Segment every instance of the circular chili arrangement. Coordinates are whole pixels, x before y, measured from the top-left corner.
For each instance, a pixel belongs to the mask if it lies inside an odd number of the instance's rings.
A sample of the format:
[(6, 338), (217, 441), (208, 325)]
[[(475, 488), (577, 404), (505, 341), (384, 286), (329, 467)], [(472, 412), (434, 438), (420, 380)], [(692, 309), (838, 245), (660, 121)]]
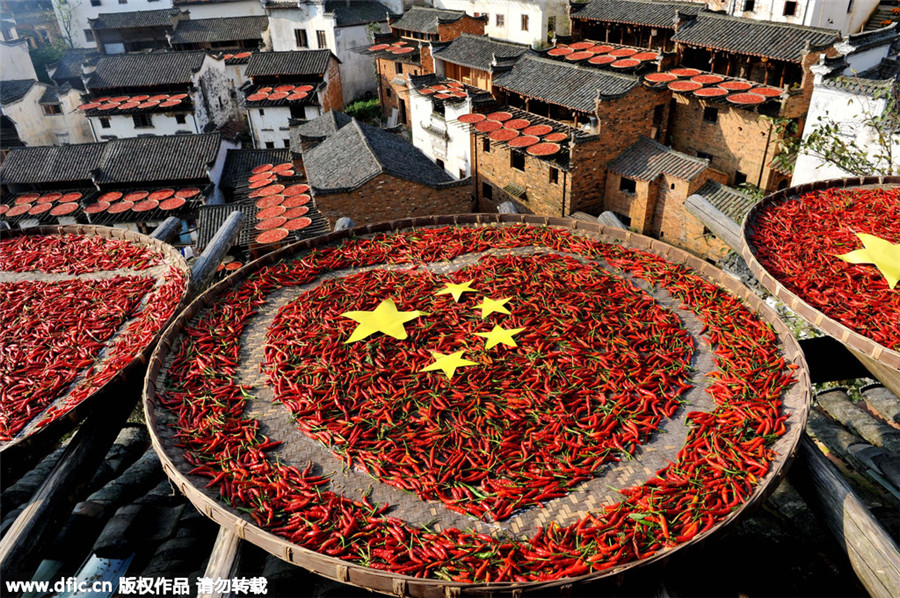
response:
[[(259, 526), (296, 545), (355, 564), (410, 576), (461, 582), (529, 582), (577, 576), (608, 569), (665, 551), (707, 532), (754, 495), (776, 456), (772, 447), (787, 430), (781, 399), (794, 380), (773, 330), (733, 296), (686, 268), (657, 256), (562, 230), (523, 226), (416, 228), (317, 248), (258, 269), (214, 296), (173, 334), (170, 359), (146, 398), (153, 433), (172, 439), (162, 444), (164, 460), (174, 453), (191, 480)], [(392, 505), (343, 495), (311, 466), (286, 464), (277, 457), (282, 441), (262, 435), (260, 421), (245, 411), (257, 387), (244, 385), (238, 372), (245, 332), (276, 291), (295, 291), (268, 327), (263, 366), (271, 389), (302, 431), (349, 465), (366, 471), (379, 483), (402, 487), (448, 510), (498, 522), (557, 499), (594, 476), (603, 463), (627, 457), (679, 408), (679, 396), (690, 389), (690, 357), (697, 348), (678, 315), (660, 305), (638, 282), (661, 290), (703, 327), (698, 334), (714, 356), (710, 410), (686, 412), (687, 438), (670, 462), (641, 484), (621, 489), (619, 502), (595, 508), (565, 525), (551, 522), (528, 537), (422, 526), (388, 515)], [(389, 334), (359, 332), (387, 300), (406, 322)], [(463, 259), (456, 270), (433, 273), (426, 265)], [(449, 372), (438, 361), (457, 359)]]

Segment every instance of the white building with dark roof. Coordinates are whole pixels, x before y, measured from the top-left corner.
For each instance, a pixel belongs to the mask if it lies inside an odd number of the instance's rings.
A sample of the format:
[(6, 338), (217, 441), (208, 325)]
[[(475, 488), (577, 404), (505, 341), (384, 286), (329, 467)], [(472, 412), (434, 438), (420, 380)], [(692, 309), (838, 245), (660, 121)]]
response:
[(233, 88), (225, 72), (225, 64), (202, 51), (115, 55), (100, 58), (93, 71), (85, 77), (87, 94), (80, 108), (90, 121), (94, 137), (98, 141), (120, 138), (209, 132), (237, 119), (239, 114)]
[(488, 18), (483, 32), (490, 37), (540, 48), (549, 44), (556, 35), (565, 36), (570, 35), (570, 22), (568, 14), (569, 3), (565, 0), (504, 0), (499, 2), (495, 0), (434, 0), (435, 8), (464, 11), (471, 16)]
[(708, 5), (711, 10), (724, 10), (729, 15), (759, 20), (840, 30), (843, 35), (859, 32), (866, 23), (868, 18), (879, 4), (878, 0), (709, 0)]

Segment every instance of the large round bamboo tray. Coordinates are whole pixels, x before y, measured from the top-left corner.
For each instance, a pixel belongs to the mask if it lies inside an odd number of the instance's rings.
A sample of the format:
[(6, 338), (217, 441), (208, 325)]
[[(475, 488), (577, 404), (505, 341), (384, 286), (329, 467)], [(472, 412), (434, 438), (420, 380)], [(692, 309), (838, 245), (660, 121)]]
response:
[[(290, 245), (248, 265), (199, 296), (170, 326), (151, 358), (144, 387), (144, 404), (152, 441), (168, 476), (199, 510), (215, 522), (274, 555), (331, 579), (391, 595), (428, 597), (505, 595), (516, 596), (535, 591), (565, 591), (575, 584), (607, 578), (663, 560), (718, 533), (761, 504), (780, 482), (796, 453), (808, 413), (810, 385), (804, 357), (796, 341), (772, 309), (738, 281), (698, 258), (662, 242), (626, 231), (568, 219), (506, 214), (468, 214), (403, 220), (340, 231)], [(217, 298), (236, 289), (264, 268), (282, 260), (307, 255), (310, 250), (337, 246), (339, 242), (394, 231), (449, 226), (478, 228), (511, 226), (520, 224), (562, 230), (575, 235), (655, 254), (674, 263), (690, 266), (701, 278), (714, 283), (738, 298), (777, 333), (778, 352), (794, 369), (794, 384), (781, 396), (783, 413), (787, 418), (787, 431), (771, 445), (776, 455), (745, 501), (708, 530), (676, 546), (632, 562), (580, 576), (533, 583), (467, 583), (412, 577), (356, 564), (304, 548), (255, 524), (252, 519), (218, 499), (218, 491), (204, 488), (209, 478), (188, 474), (193, 467), (184, 460), (183, 449), (175, 446), (176, 418), (160, 400), (159, 392), (166, 392), (168, 372), (186, 327), (197, 321)], [(622, 470), (584, 482), (585, 486), (597, 483), (589, 492), (578, 486), (569, 495), (546, 503), (544, 508), (524, 511), (534, 525), (546, 526), (558, 517), (569, 521), (604, 504), (593, 494), (598, 487), (619, 496), (604, 485), (608, 483), (624, 488), (635, 478), (641, 482), (671, 460), (681, 447), (676, 441), (663, 442), (658, 452), (648, 447)], [(441, 503), (426, 503), (413, 496), (424, 519), (447, 515), (452, 522), (458, 513), (438, 513)], [(378, 504), (380, 490), (397, 490), (356, 470), (345, 474), (361, 476), (360, 485), (374, 486), (373, 499)], [(265, 342), (258, 329), (243, 330), (241, 353)], [(251, 384), (240, 372), (259, 371), (259, 365), (241, 358), (237, 371), (237, 384)], [(681, 412), (689, 410), (706, 395), (702, 382), (696, 384)], [(268, 417), (258, 410), (285, 410), (281, 404), (247, 403), (254, 417)], [(333, 482), (342, 475), (333, 465), (316, 461), (316, 465), (331, 472)], [(269, 318), (276, 306), (265, 304), (254, 318)], [(289, 439), (306, 447), (316, 442), (296, 432), (301, 440)], [(293, 455), (285, 437), (286, 452), (278, 454), (279, 462)], [(250, 376), (260, 384), (252, 386), (251, 393), (262, 393), (260, 377)], [(466, 519), (476, 531), (483, 522), (471, 517)], [(674, 424), (659, 438), (677, 435)], [(275, 441), (282, 438), (264, 429)]]
[(757, 259), (752, 245), (749, 240), (755, 222), (760, 213), (773, 204), (795, 199), (807, 193), (833, 188), (870, 188), (900, 185), (900, 176), (877, 176), (819, 181), (782, 190), (768, 196), (754, 206), (748, 213), (743, 224), (743, 245), (742, 254), (754, 275), (765, 289), (810, 323), (846, 346), (875, 377), (896, 394), (900, 394), (900, 352), (888, 348), (836, 321), (809, 304), (801, 297), (786, 288), (764, 268)]
[[(2, 239), (51, 235), (77, 235), (124, 241), (150, 249), (163, 260), (158, 275), (149, 274), (160, 280), (164, 273), (173, 269), (180, 270), (184, 277), (184, 283), (180, 299), (168, 319), (160, 325), (153, 339), (136, 354), (127, 365), (119, 369), (114, 376), (74, 406), (65, 408), (64, 413), (42, 427), (37, 427), (33, 424), (40, 419), (40, 413), (33, 418), (30, 424), (11, 440), (0, 444), (0, 453), (4, 453), (4, 458), (12, 458), (19, 453), (46, 441), (57, 439), (93, 411), (118, 398), (123, 388), (141, 376), (152, 350), (168, 324), (187, 303), (190, 280), (190, 270), (180, 253), (172, 246), (149, 236), (118, 228), (89, 225), (54, 225), (12, 230), (2, 233)], [(0, 280), (7, 282), (35, 280), (59, 280), (67, 277), (39, 272), (0, 272)], [(104, 352), (121, 337), (125, 328), (134, 318), (125, 321), (117, 333), (106, 341)], [(70, 388), (69, 392), (59, 397), (47, 406), (41, 413), (54, 406), (61, 405), (75, 388)], [(88, 273), (68, 277), (91, 281), (93, 274)], [(102, 270), (95, 273), (102, 277), (110, 271)], [(76, 379), (76, 383), (82, 379), (82, 372)]]

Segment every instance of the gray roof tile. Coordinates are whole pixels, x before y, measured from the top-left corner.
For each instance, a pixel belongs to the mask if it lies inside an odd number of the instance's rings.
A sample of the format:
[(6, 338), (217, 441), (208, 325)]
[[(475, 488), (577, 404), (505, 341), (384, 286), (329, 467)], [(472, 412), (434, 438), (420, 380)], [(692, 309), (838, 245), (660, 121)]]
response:
[(264, 164), (278, 164), (290, 161), (290, 150), (286, 148), (277, 148), (275, 149), (232, 149), (227, 152), (222, 174), (220, 181), (220, 186), (227, 189), (233, 189), (240, 184), (245, 183), (251, 174), (252, 169)]
[(644, 0), (593, 0), (576, 11), (577, 4), (573, 6), (572, 19), (584, 19), (633, 24), (673, 29), (677, 11), (687, 14), (697, 14), (703, 8), (702, 4), (687, 2), (679, 2)]
[(90, 182), (93, 171), (99, 183), (142, 183), (202, 180), (208, 178), (207, 166), (215, 162), (221, 142), (221, 135), (207, 134), (145, 137), (113, 140), (109, 142), (62, 146), (39, 146), (11, 150), (0, 168), (0, 182), (11, 183)]
[(706, 170), (709, 164), (708, 160), (686, 155), (646, 137), (642, 137), (609, 163), (608, 170), (629, 178), (645, 181), (652, 181), (662, 174), (664, 174), (685, 180), (691, 180)]
[(171, 41), (175, 44), (205, 43), (238, 40), (251, 40), (262, 39), (262, 32), (268, 29), (269, 22), (267, 16), (246, 16), (239, 17), (181, 20), (176, 27)]
[(695, 193), (702, 196), (734, 222), (741, 223), (752, 206), (756, 204), (757, 200), (734, 188), (724, 185), (713, 180), (709, 180)]
[(60, 59), (53, 75), (53, 79), (59, 82), (69, 79), (75, 79), (80, 81), (82, 73), (81, 66), (86, 62), (90, 63), (96, 61), (100, 54), (94, 49), (77, 49), (71, 48), (66, 50)]
[(245, 73), (247, 77), (285, 75), (321, 75), (326, 72), (330, 59), (333, 55), (330, 50), (325, 49), (321, 50), (309, 50), (277, 52), (261, 52), (255, 53), (251, 56)]
[(37, 82), (35, 79), (25, 79), (23, 80), (8, 80), (0, 81), (0, 104), (5, 105), (19, 100), (23, 98)]
[(177, 9), (162, 9), (158, 10), (99, 13), (96, 18), (89, 19), (90, 26), (96, 30), (102, 30), (132, 28), (157, 27), (171, 26), (173, 13), (178, 14)]
[(809, 42), (811, 50), (822, 50), (828, 48), (839, 40), (840, 33), (835, 30), (815, 28), (797, 25), (760, 21), (710, 13), (701, 12), (693, 22), (684, 26), (673, 36), (672, 40), (688, 45), (723, 50), (739, 54), (759, 56), (800, 63), (805, 48)]
[[(303, 152), (303, 158), (309, 182), (318, 194), (337, 193), (357, 188), (378, 175), (386, 174), (433, 187), (455, 182), (453, 178), (411, 144), (401, 137), (351, 119), (316, 145)], [(335, 119), (330, 119), (332, 123), (319, 129), (326, 130), (335, 124)]]
[(342, 27), (375, 22), (383, 22), (387, 20), (389, 9), (384, 5), (374, 0), (354, 0), (349, 3), (343, 0), (330, 0), (325, 2), (325, 12), (334, 13), (337, 26)]
[(456, 21), (465, 16), (465, 11), (459, 11), (445, 10), (423, 7), (413, 7), (408, 11), (399, 19), (391, 23), (392, 28), (422, 33), (437, 34), (438, 23), (451, 23)]
[(89, 89), (111, 89), (123, 87), (130, 88), (189, 84), (192, 80), (192, 75), (200, 70), (207, 53), (200, 51), (190, 51), (188, 52), (172, 52), (137, 54), (125, 54), (106, 56), (100, 59), (88, 82)]
[(529, 50), (528, 46), (497, 40), (484, 36), (480, 36), (464, 33), (440, 50), (435, 50), (434, 55), (443, 60), (455, 64), (485, 71), (490, 71), (493, 56), (499, 59), (515, 59)]
[(494, 85), (523, 95), (584, 112), (594, 112), (598, 92), (604, 97), (621, 97), (639, 85), (640, 81), (638, 77), (560, 62), (526, 54), (507, 72), (495, 77), (493, 81)]

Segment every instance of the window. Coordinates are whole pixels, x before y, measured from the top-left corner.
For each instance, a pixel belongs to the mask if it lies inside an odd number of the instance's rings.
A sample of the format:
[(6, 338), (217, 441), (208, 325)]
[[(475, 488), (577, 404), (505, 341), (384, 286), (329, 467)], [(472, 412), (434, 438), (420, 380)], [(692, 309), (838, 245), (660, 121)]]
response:
[(703, 120), (706, 122), (713, 123), (717, 122), (718, 114), (718, 109), (711, 107), (705, 107), (703, 114)]
[(298, 48), (308, 48), (308, 39), (307, 32), (303, 29), (297, 29), (294, 31), (295, 37), (295, 43)]
[(786, 1), (784, 5), (783, 16), (794, 16), (796, 13), (797, 5), (797, 1)]
[(529, 27), (529, 16), (524, 14), (522, 15), (521, 16), (521, 30), (524, 31), (528, 31)]
[(396, 74), (402, 74), (403, 72), (403, 64), (400, 62), (396, 62), (395, 65), (395, 70)]
[(386, 87), (386, 95), (388, 98), (392, 97), (392, 90), (390, 86)]
[(90, 0), (91, 7), (92, 6), (101, 6), (101, 0)]
[(482, 194), (485, 199), (489, 200), (493, 200), (493, 186), (486, 182), (482, 184)]
[(847, 11), (848, 14), (852, 12), (854, 5), (855, 0), (849, 0)]
[(485, 137), (482, 138), (482, 151), (485, 153), (490, 153), (491, 149), (490, 148), (490, 142), (489, 138), (485, 136)]
[(285, 148), (289, 148), (290, 146), (290, 139), (284, 139), (283, 142), (283, 144)]
[(99, 120), (102, 129), (103, 128), (109, 128), (111, 127), (110, 120), (111, 119), (104, 117), (100, 117)]
[(265, 147), (268, 149), (272, 149), (275, 147), (275, 143), (272, 141), (266, 141), (265, 143)]
[(709, 160), (710, 164), (711, 164), (713, 160), (713, 156), (712, 155), (705, 152), (697, 151), (696, 154), (698, 158), (705, 159)]
[(316, 30), (317, 40), (317, 44), (319, 49), (326, 49), (327, 47), (326, 32), (322, 30)]
[(739, 186), (742, 184), (746, 183), (747, 179), (747, 175), (744, 173), (736, 170), (734, 178), (734, 185)]
[(127, 4), (127, 0), (118, 0), (118, 3), (121, 4)]
[(745, 0), (743, 6), (743, 11), (746, 12), (753, 12), (755, 8), (755, 0)]
[(437, 159), (436, 162), (437, 165), (442, 169), (446, 168), (445, 167), (443, 160)]
[(176, 123), (181, 124), (185, 124), (186, 120), (186, 115), (184, 114), (177, 114), (176, 116), (175, 114)]
[(636, 181), (632, 179), (624, 178), (626, 177), (620, 177), (619, 190), (633, 195), (636, 191)]
[(524, 154), (516, 151), (510, 151), (510, 163), (511, 167), (518, 170), (523, 171), (525, 170), (525, 159)]
[(152, 117), (148, 114), (135, 114), (132, 116), (135, 128), (152, 127)]
[(59, 104), (42, 104), (43, 113), (47, 115), (62, 114), (61, 108)]
[(260, 116), (264, 116), (265, 114), (265, 110), (261, 108), (259, 110), (259, 114)]
[(504, 25), (505, 20), (505, 16), (502, 14), (497, 14), (495, 17), (495, 25), (498, 27), (503, 27)]
[(552, 184), (558, 184), (559, 180), (559, 170), (553, 167), (550, 167), (549, 174), (549, 182)]
[(91, 42), (95, 41), (93, 31), (90, 29), (85, 29), (84, 32), (85, 37), (86, 41)]

